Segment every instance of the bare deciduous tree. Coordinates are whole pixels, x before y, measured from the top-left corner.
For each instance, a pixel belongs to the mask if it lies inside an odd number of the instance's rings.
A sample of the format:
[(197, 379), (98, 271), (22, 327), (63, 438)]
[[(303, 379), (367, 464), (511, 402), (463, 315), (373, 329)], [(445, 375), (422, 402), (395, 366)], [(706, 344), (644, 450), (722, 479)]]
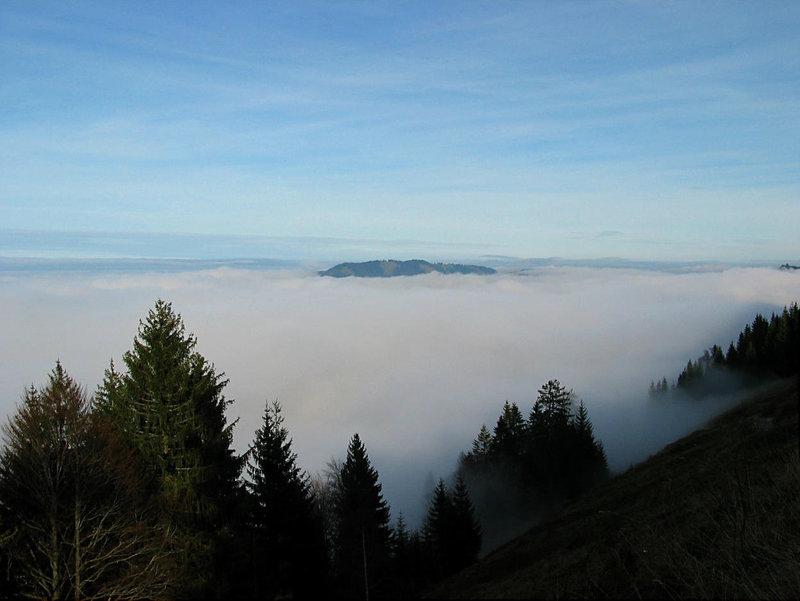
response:
[(146, 472), (142, 470), (136, 456), (109, 424), (92, 414), (91, 401), (58, 362), (45, 388), (27, 390), (16, 413), (3, 428), (4, 445), (0, 470), (0, 506), (16, 529), (8, 548), (20, 591), (33, 597), (53, 599), (103, 597), (107, 598), (163, 596), (176, 578), (169, 533), (159, 529), (150, 506)]

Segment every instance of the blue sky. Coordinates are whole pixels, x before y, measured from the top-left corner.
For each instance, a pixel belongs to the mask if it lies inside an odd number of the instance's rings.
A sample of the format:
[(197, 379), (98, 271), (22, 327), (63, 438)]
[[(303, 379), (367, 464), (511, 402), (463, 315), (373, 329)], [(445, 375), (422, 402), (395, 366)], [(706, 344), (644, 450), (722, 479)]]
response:
[(43, 232), (151, 234), (334, 240), (373, 252), (433, 248), (473, 254), (721, 261), (800, 260), (800, 59), (800, 3), (792, 2), (207, 2), (1, 2), (0, 7), (0, 237), (18, 239), (22, 231), (41, 241)]

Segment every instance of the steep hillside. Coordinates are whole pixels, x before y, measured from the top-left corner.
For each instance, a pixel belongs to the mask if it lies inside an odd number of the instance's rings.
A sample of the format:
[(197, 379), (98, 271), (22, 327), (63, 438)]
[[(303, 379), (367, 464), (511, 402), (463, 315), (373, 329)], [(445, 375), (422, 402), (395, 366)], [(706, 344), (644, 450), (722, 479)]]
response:
[(797, 598), (800, 594), (800, 464), (798, 460), (797, 388), (793, 380), (784, 380), (753, 393), (746, 401), (700, 430), (670, 445), (645, 462), (617, 476), (549, 521), (500, 547), (474, 565), (445, 582), (428, 595), (432, 598), (554, 598), (558, 597), (639, 598)]
[(341, 263), (327, 270), (319, 272), (320, 276), (340, 277), (386, 277), (419, 275), (434, 272), (449, 274), (453, 273), (486, 275), (495, 273), (494, 269), (481, 266), (444, 263), (432, 263), (422, 260), (397, 261), (393, 260), (377, 260), (359, 263)]

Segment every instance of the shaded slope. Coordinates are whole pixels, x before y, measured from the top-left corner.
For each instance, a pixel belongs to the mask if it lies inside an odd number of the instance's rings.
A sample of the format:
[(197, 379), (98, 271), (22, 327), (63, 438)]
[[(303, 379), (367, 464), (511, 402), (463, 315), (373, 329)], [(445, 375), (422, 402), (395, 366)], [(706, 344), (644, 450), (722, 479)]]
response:
[(752, 395), (746, 402), (713, 421), (710, 425), (670, 445), (656, 455), (616, 477), (545, 524), (536, 527), (493, 552), (474, 565), (439, 586), (430, 596), (443, 598), (692, 597), (796, 598), (800, 589), (800, 468), (797, 450), (796, 386), (786, 380)]

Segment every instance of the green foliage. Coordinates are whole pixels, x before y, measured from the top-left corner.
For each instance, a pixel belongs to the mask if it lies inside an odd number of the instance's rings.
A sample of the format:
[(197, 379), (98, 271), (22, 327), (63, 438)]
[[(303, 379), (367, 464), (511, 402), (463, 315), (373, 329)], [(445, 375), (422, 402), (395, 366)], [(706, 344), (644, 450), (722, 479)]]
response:
[(382, 496), (378, 473), (372, 466), (363, 443), (356, 433), (349, 443), (346, 459), (339, 474), (335, 502), (337, 527), (334, 556), (338, 592), (346, 598), (360, 597), (369, 591), (369, 596), (386, 596), (390, 578), (390, 545), (389, 508)]
[(485, 424), (483, 424), (476, 439), (473, 441), (472, 448), (472, 454), (476, 456), (485, 457), (490, 453), (494, 440), (492, 435)]
[(251, 480), (248, 485), (253, 501), (251, 523), (252, 555), (252, 583), (250, 595), (255, 597), (296, 596), (306, 597), (321, 593), (326, 582), (327, 572), (327, 557), (321, 519), (315, 512), (308, 476), (296, 464), (296, 454), (292, 452), (288, 431), (283, 425), (280, 406), (277, 401), (266, 405), (262, 426), (257, 431), (249, 456), (248, 471)]
[(528, 425), (534, 436), (551, 436), (559, 433), (566, 428), (571, 415), (574, 396), (573, 392), (562, 386), (558, 380), (549, 380), (539, 389), (537, 398), (534, 404), (528, 420)]
[(454, 508), (451, 496), (445, 485), (444, 480), (440, 479), (434, 489), (423, 528), (423, 535), (430, 548), (434, 563), (435, 577), (439, 579), (454, 572), (453, 561)]
[[(716, 344), (694, 361), (690, 360), (679, 375), (675, 386), (678, 390), (697, 395), (719, 392), (729, 388), (740, 387), (747, 377), (750, 382), (757, 382), (766, 377), (787, 377), (797, 373), (800, 365), (800, 310), (795, 302), (778, 314), (772, 314), (769, 320), (758, 313), (751, 323), (746, 325), (735, 342), (731, 342), (726, 353)], [(668, 391), (667, 385), (657, 386), (651, 383), (650, 396), (657, 396)]]
[(518, 455), (521, 451), (521, 441), (525, 430), (526, 424), (521, 412), (516, 404), (506, 401), (499, 417), (492, 436), (490, 449), (492, 453), (513, 456)]
[(186, 563), (190, 566), (190, 594), (210, 594), (209, 587), (222, 585), (223, 577), (214, 577), (215, 553), (224, 548), (224, 538), (232, 536), (232, 518), (238, 515), (237, 503), (241, 500), (239, 476), (243, 466), (243, 458), (237, 457), (232, 449), (232, 424), (226, 423), (225, 410), (229, 404), (222, 392), (228, 381), (194, 350), (197, 340), (191, 335), (187, 335), (180, 315), (174, 312), (170, 303), (159, 299), (139, 327), (132, 349), (124, 354), (125, 373), (117, 372), (112, 363), (98, 392), (98, 410), (111, 417), (154, 473), (166, 521), (178, 529), (182, 537)]
[(447, 489), (443, 479), (440, 479), (433, 493), (424, 525), (423, 532), (431, 552), (435, 580), (457, 572), (476, 560), (481, 546), (481, 528), (475, 516), (474, 508), (465, 483), (461, 475), (457, 475), (455, 487), (451, 490)]
[(462, 456), (459, 463), (459, 473), (468, 484), (474, 495), (477, 513), (489, 544), (497, 544), (524, 524), (548, 514), (607, 477), (608, 473), (606, 458), (602, 446), (594, 437), (592, 425), (583, 401), (575, 411), (573, 392), (551, 379), (540, 388), (527, 421), (523, 420), (517, 405), (506, 400), (492, 437), (484, 426), (472, 446), (472, 451)]
[(800, 466), (797, 449), (796, 384), (784, 381), (757, 390), (731, 411), (623, 473), (566, 507), (556, 518), (534, 527), (428, 592), (428, 598), (445, 599), (547, 598), (668, 599), (795, 599), (800, 588)]
[(453, 546), (455, 550), (454, 564), (456, 569), (459, 570), (477, 560), (481, 547), (482, 539), (482, 529), (475, 513), (475, 509), (471, 499), (465, 482), (461, 474), (457, 474), (455, 485), (452, 491), (454, 542)]

